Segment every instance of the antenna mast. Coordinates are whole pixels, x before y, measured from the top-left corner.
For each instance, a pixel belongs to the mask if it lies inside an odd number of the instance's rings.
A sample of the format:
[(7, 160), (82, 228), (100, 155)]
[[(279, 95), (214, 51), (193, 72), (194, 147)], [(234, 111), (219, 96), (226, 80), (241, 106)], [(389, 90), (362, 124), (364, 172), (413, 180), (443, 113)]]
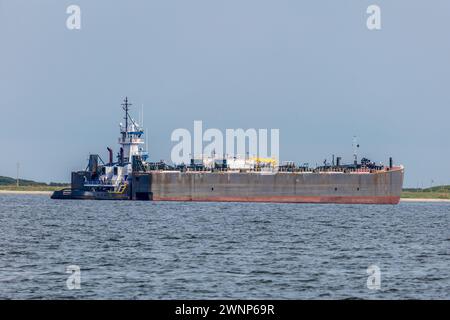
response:
[(359, 144), (357, 142), (357, 136), (353, 136), (353, 153), (354, 161), (354, 165), (357, 165), (358, 156), (357, 154), (359, 146)]
[(125, 112), (125, 118), (124, 116), (125, 122), (125, 131), (123, 132), (123, 136), (124, 140), (127, 136), (128, 134), (128, 128), (129, 106), (133, 105), (130, 103), (128, 103), (128, 98), (126, 97), (125, 96), (124, 103), (122, 103), (122, 106)]

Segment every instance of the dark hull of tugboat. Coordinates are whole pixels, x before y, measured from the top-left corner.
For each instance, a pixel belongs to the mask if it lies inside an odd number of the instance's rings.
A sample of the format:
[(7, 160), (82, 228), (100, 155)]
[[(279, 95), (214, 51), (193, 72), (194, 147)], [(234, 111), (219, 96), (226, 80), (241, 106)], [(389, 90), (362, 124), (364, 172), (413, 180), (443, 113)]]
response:
[(100, 191), (91, 191), (79, 190), (65, 189), (63, 190), (55, 191), (50, 198), (55, 199), (62, 199), (67, 200), (65, 199), (80, 200), (129, 200), (130, 198), (128, 194), (123, 194), (115, 193)]

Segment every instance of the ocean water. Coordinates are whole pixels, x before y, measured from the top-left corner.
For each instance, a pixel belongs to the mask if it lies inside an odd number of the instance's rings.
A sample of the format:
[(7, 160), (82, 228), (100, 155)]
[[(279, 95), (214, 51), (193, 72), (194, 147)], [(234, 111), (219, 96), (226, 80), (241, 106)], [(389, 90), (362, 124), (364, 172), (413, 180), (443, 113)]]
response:
[[(396, 206), (223, 203), (72, 201), (51, 200), (46, 196), (24, 195), (0, 195), (0, 298), (31, 299), (250, 299), (450, 299), (450, 203), (402, 203)], [(380, 287), (369, 289), (367, 268), (372, 265), (380, 269)], [(69, 289), (74, 283), (66, 268), (72, 265), (80, 267), (80, 289)]]

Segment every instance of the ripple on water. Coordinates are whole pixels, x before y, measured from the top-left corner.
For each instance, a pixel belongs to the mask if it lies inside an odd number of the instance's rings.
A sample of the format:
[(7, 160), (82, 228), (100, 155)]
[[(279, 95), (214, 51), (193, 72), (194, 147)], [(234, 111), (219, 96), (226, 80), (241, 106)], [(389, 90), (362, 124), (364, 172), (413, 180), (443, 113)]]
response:
[[(450, 298), (450, 252), (448, 245), (450, 238), (450, 203), (403, 203), (397, 206), (221, 203), (54, 201), (45, 196), (19, 195), (0, 195), (0, 231), (3, 245), (0, 249), (0, 297), (28, 299), (71, 298), (163, 299), (204, 298), (321, 299)], [(77, 265), (81, 267), (82, 290), (69, 291), (66, 287), (68, 265)], [(382, 288), (378, 292), (367, 289), (367, 267), (374, 264), (381, 269)]]

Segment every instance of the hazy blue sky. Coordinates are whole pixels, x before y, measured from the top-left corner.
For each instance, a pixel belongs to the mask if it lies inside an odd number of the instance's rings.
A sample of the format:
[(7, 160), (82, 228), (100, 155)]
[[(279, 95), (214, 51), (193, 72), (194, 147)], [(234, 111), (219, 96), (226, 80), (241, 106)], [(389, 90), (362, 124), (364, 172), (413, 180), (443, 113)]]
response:
[[(320, 163), (332, 154), (341, 155), (347, 161), (351, 160), (353, 134), (359, 137), (361, 155), (386, 163), (389, 156), (406, 167), (406, 185), (411, 186), (450, 183), (450, 62), (450, 1), (398, 0), (394, 1), (336, 0), (324, 1), (276, 0), (189, 0), (123, 1), (0, 0), (0, 169), (0, 175), (15, 176), (17, 160), (21, 165), (21, 176), (42, 181), (70, 181), (70, 170), (84, 169), (89, 152), (99, 153), (106, 159), (106, 146), (112, 146), (117, 150), (118, 124), (122, 115), (120, 102), (127, 94), (138, 109), (144, 104), (146, 126), (149, 130), (150, 150), (152, 159), (169, 159), (173, 144), (170, 140), (171, 132), (178, 127), (192, 129), (194, 120), (203, 120), (204, 128), (280, 128), (280, 158), (299, 162)], [(381, 6), (382, 30), (370, 31), (366, 28), (367, 8), (371, 3)], [(81, 30), (68, 30), (66, 9), (71, 3), (81, 6)]]

